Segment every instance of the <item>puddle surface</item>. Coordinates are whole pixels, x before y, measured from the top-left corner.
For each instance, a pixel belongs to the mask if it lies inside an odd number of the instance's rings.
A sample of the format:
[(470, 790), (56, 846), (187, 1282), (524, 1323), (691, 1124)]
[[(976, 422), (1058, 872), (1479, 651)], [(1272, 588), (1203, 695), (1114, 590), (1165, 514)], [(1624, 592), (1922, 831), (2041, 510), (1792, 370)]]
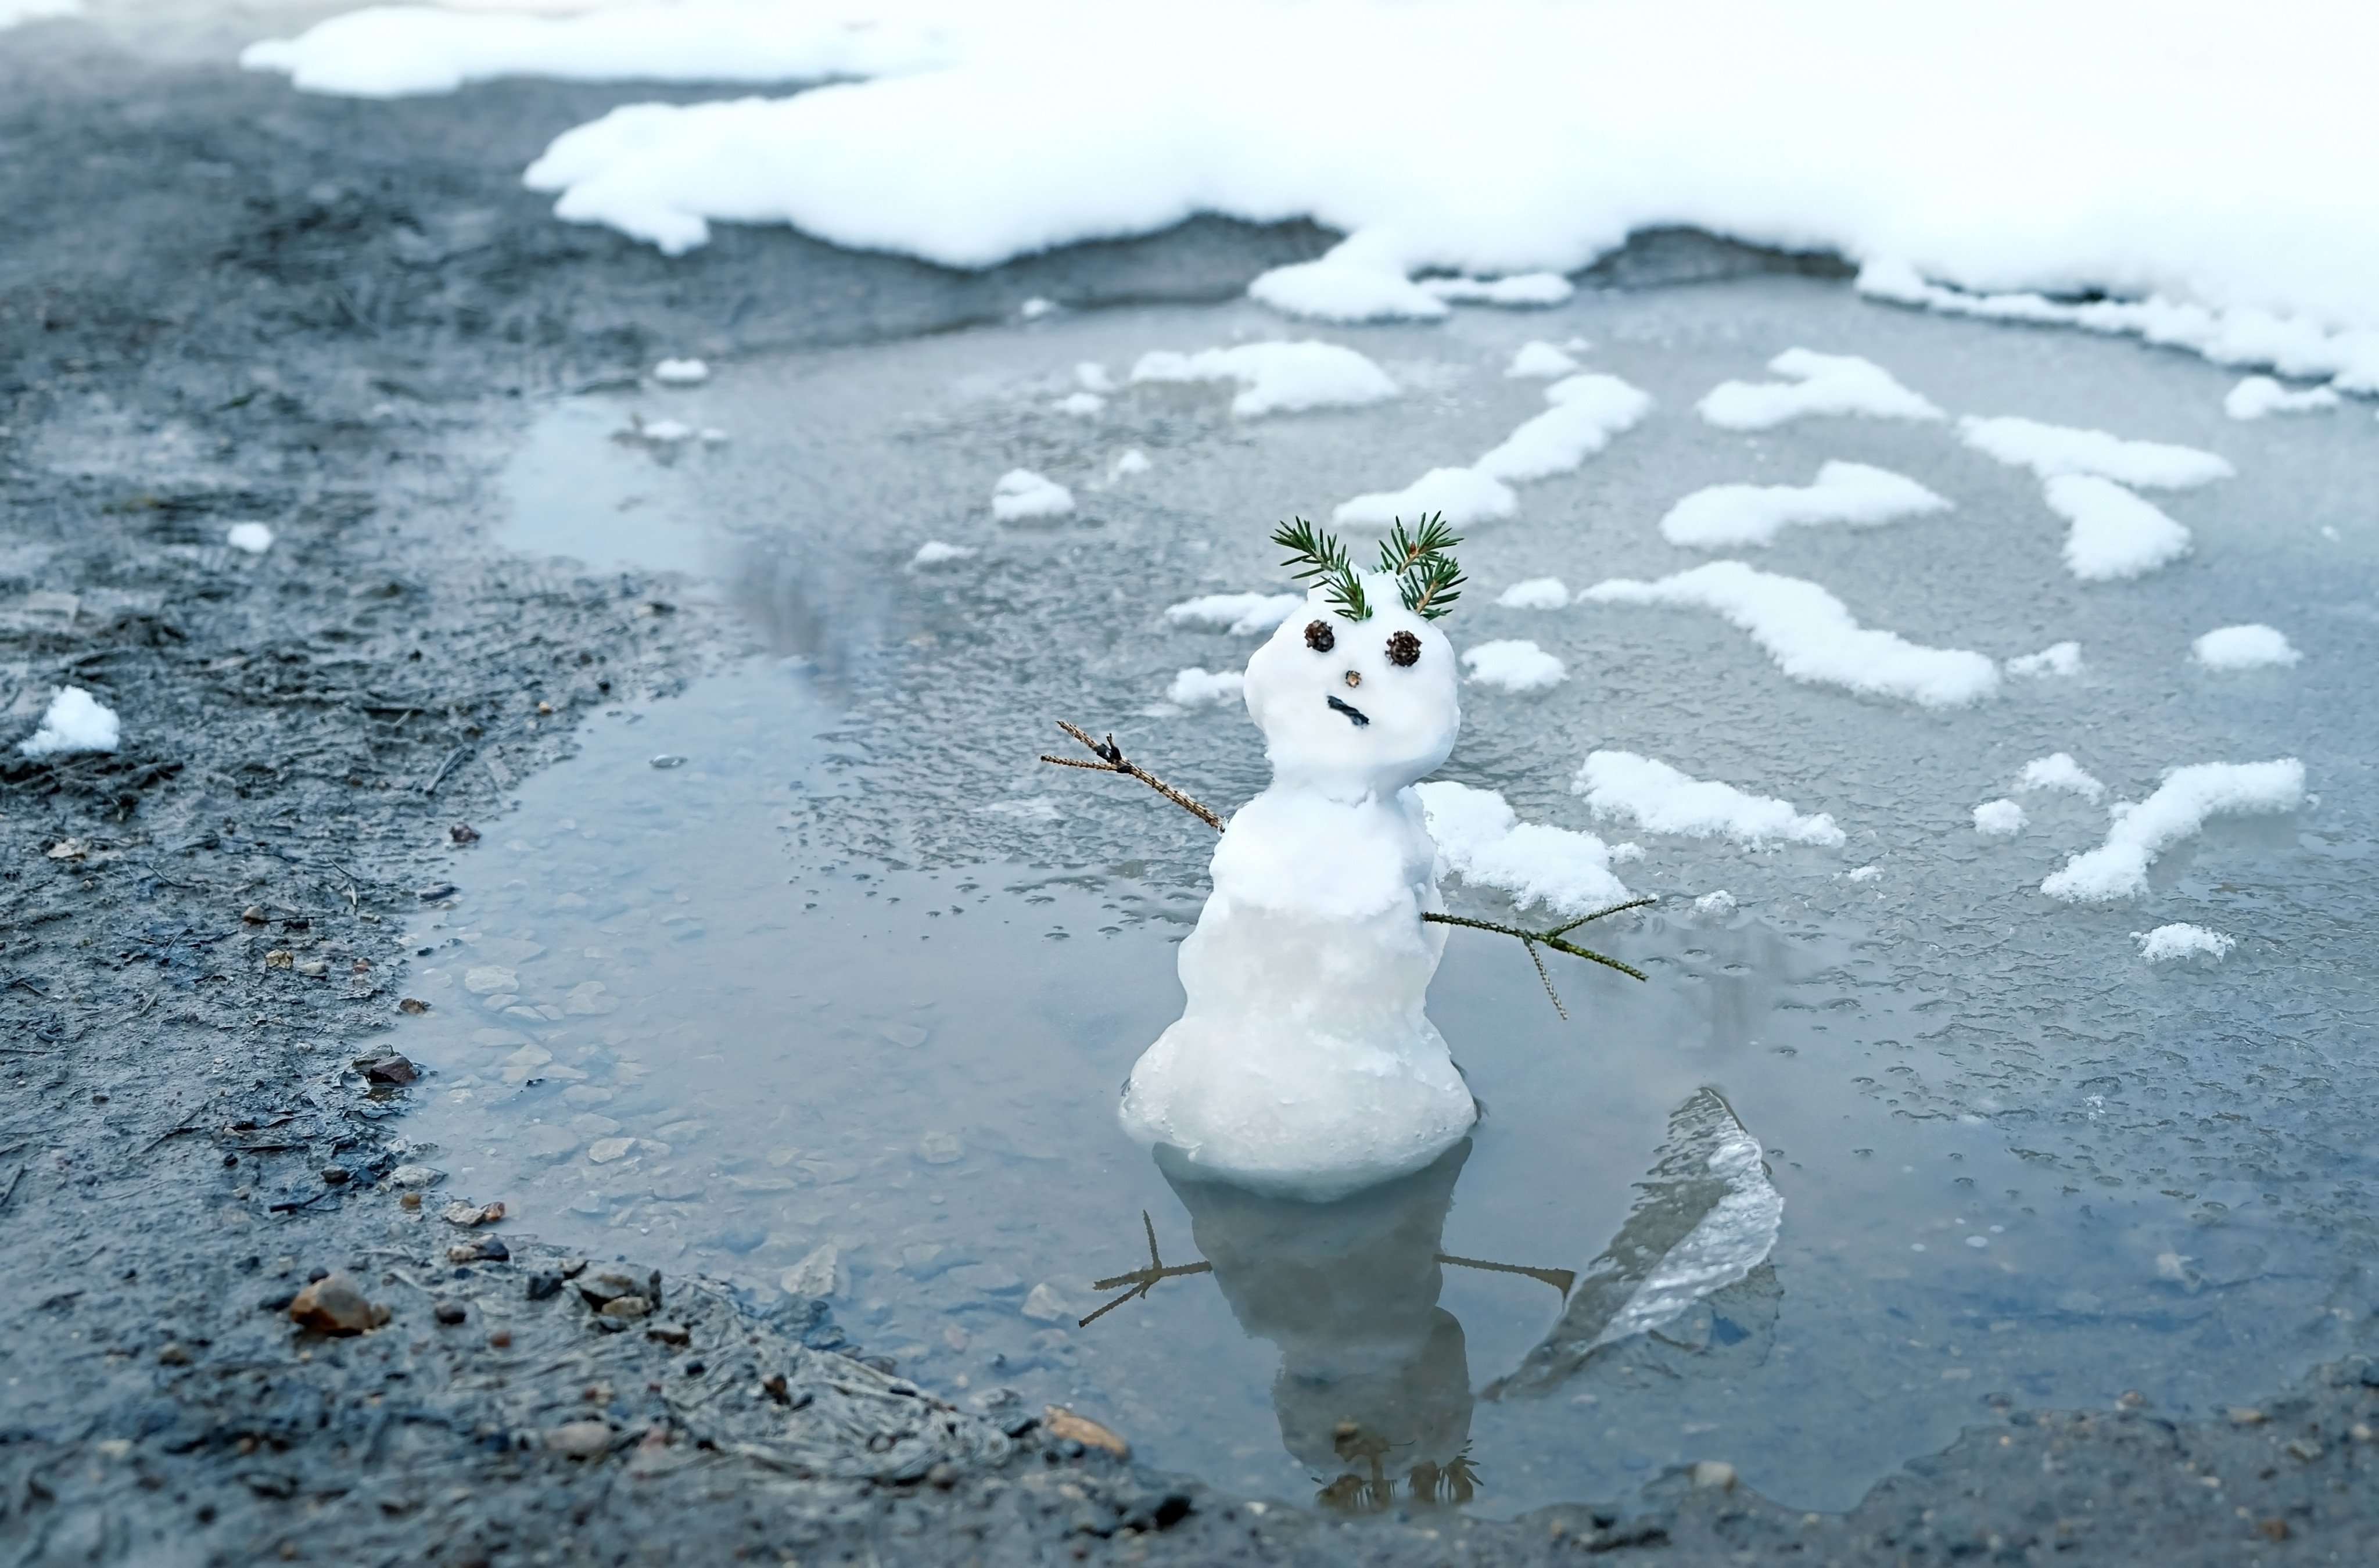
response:
[[(1125, 312), (728, 369), (702, 390), (586, 401), (552, 414), (514, 470), (514, 537), (598, 559), (704, 561), (787, 656), (589, 722), (581, 756), (531, 782), (453, 874), (463, 896), (421, 921), (405, 1048), (436, 1070), (415, 1126), (463, 1191), (508, 1200), (526, 1231), (739, 1284), (776, 1311), (827, 1292), (833, 1318), (814, 1330), (981, 1404), (1064, 1402), (1126, 1432), (1143, 1459), (1251, 1492), (1346, 1508), (1457, 1502), (1494, 1513), (1628, 1493), (1668, 1465), (1720, 1457), (1787, 1505), (1830, 1510), (1999, 1406), (2102, 1405), (2131, 1390), (2171, 1410), (2247, 1401), (2367, 1333), (2371, 1069), (2370, 699), (2373, 524), (2340, 502), (2379, 476), (2368, 420), (2228, 425), (2218, 371), (2131, 346), (1910, 317), (1815, 285), (1765, 282), (1326, 335), (1370, 352), (1408, 388), (1393, 405), (1235, 423), (1223, 388), (1127, 391), (1091, 416), (1056, 411), (1076, 365), (1281, 330), (1251, 309)], [(1477, 530), (1455, 644), (1530, 636), (1568, 662), (1570, 680), (1540, 697), (1466, 688), (1467, 728), (1447, 776), (1504, 791), (1526, 819), (1589, 826), (1567, 782), (1588, 749), (1624, 746), (1837, 817), (1848, 845), (1760, 851), (1651, 834), (1622, 875), (1662, 910), (1603, 941), (1653, 978), (1558, 971), (1576, 1021), (1563, 1023), (1510, 943), (1456, 932), (1430, 1009), (1488, 1110), (1471, 1142), (1428, 1173), (1326, 1209), (1174, 1181), (1114, 1125), (1122, 1076), (1180, 1007), (1173, 948), (1202, 900), (1208, 830), (1141, 790), (1033, 764), (1069, 717), (1225, 807), (1262, 783), (1258, 739), (1236, 706), (1183, 712), (1162, 700), (1178, 668), (1237, 669), (1255, 639), (1167, 627), (1163, 607), (1196, 594), (1276, 586), (1263, 530), (1485, 450), (1541, 404), (1500, 371), (1520, 340), (1576, 336), (1661, 406), (1576, 476), (1525, 488), (1520, 517)], [(1798, 528), (1753, 563), (1825, 583), (1869, 623), (2002, 657), (2079, 639), (2085, 672), (1943, 715), (1788, 683), (1738, 632), (1686, 610), (1497, 609), (1493, 593), (1522, 576), (1652, 576), (1698, 562), (1652, 526), (1685, 490), (1731, 479), (1805, 483), (1829, 457), (1878, 463), (1957, 500), (1950, 517), (1871, 530)], [(2024, 414), (2221, 450), (2240, 477), (2163, 501), (2197, 537), (2190, 561), (2130, 585), (2074, 585), (2035, 485), (1928, 428), (1813, 419), (1752, 438), (1710, 430), (1687, 412), (1699, 393), (1794, 344), (1870, 356), (1953, 411)], [(2063, 749), (2133, 800), (2176, 763), (2301, 755), (2319, 802), (2292, 818), (2219, 822), (2159, 862), (2145, 899), (2100, 911), (2049, 903), (2038, 880), (2105, 834), (2104, 809), (2036, 793), (2013, 840), (1980, 838), (1968, 817), (2030, 758)], [(1633, 1249), (1678, 1259), (1720, 1196), (1696, 1175), (1739, 1123), (1784, 1206), (1766, 1262), (1640, 1333), (1596, 1342), (1634, 1293)], [(2306, 665), (2223, 679), (2185, 663), (2197, 633), (2249, 619), (2285, 623)], [(1033, 528), (990, 521), (991, 481), (1020, 465), (1074, 486), (1076, 513)], [(612, 434), (634, 414), (729, 433), (656, 479)], [(2220, 966), (2144, 966), (2129, 933), (2187, 919), (2241, 938)], [(623, 495), (667, 494), (652, 539), (617, 531)], [(907, 565), (929, 537), (977, 552), (930, 570)], [(1455, 887), (1455, 908), (1500, 919), (1497, 897)], [(1741, 908), (1697, 913), (1689, 899), (1724, 887)]]

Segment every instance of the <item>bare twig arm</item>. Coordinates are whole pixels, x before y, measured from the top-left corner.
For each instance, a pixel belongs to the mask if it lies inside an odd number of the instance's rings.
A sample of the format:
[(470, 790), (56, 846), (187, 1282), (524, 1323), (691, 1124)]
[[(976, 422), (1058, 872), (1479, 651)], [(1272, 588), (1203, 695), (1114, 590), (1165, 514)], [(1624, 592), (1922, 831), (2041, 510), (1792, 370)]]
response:
[(1215, 813), (1189, 795), (1126, 759), (1110, 733), (1102, 742), (1073, 724), (1061, 720), (1058, 727), (1093, 754), (1096, 761), (1044, 754), (1039, 759), (1047, 764), (1119, 774), (1143, 782), (1161, 795), (1191, 814), (1217, 831), (1222, 831), (1226, 824)]
[(1566, 933), (1592, 921), (1657, 902), (1650, 897), (1624, 902), (1549, 929), (1540, 931), (1435, 911), (1424, 911), (1420, 917), (1426, 922), (1460, 926), (1516, 937), (1524, 943), (1558, 1012), (1566, 1019), (1567, 1014), (1535, 950), (1538, 945), (1607, 966), (1643, 982), (1649, 979), (1644, 972), (1624, 962), (1564, 940)]

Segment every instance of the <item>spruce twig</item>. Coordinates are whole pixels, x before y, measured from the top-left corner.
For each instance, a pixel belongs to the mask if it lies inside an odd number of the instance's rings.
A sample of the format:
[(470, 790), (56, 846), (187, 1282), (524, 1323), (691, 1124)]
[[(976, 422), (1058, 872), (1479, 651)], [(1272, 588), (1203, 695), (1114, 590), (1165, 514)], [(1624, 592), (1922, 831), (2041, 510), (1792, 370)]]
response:
[(1346, 620), (1358, 623), (1369, 620), (1372, 614), (1359, 576), (1342, 544), (1334, 536), (1320, 530), (1311, 523), (1299, 517), (1280, 525), (1271, 537), (1274, 543), (1292, 553), (1283, 565), (1298, 568), (1291, 574), (1298, 581), (1316, 580)]
[(1457, 590), (1467, 581), (1450, 551), (1462, 542), (1440, 512), (1424, 516), (1409, 532), (1399, 517), (1393, 520), (1390, 534), (1380, 545), (1380, 570), (1396, 580), (1401, 599), (1407, 609), (1428, 621), (1443, 617), (1460, 596)]
[(1098, 758), (1094, 761), (1042, 754), (1040, 760), (1048, 764), (1118, 774), (1141, 781), (1218, 832), (1226, 826), (1222, 819), (1207, 806), (1126, 759), (1110, 732), (1102, 742), (1073, 724), (1060, 720), (1057, 726)]

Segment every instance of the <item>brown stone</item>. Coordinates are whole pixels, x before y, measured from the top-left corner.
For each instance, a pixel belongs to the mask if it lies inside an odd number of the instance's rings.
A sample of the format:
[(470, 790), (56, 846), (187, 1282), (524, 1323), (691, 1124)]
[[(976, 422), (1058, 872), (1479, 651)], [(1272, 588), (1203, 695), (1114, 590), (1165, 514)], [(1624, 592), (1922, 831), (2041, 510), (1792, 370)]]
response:
[(1105, 1451), (1118, 1458), (1129, 1459), (1130, 1451), (1129, 1444), (1111, 1429), (1060, 1405), (1051, 1405), (1045, 1407), (1043, 1426), (1052, 1436)]
[(366, 1333), (386, 1321), (385, 1309), (378, 1309), (366, 1298), (356, 1279), (345, 1273), (332, 1273), (302, 1288), (292, 1301), (288, 1311), (292, 1321), (308, 1329), (332, 1335), (349, 1335)]

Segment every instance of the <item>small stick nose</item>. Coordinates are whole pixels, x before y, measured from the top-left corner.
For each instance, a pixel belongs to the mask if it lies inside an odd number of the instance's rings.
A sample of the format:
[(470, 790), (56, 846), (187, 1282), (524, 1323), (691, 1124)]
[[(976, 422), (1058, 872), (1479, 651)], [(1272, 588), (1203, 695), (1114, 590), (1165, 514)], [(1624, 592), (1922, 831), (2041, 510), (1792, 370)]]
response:
[(1359, 688), (1363, 681), (1360, 672), (1353, 669), (1348, 669), (1344, 674), (1344, 681), (1346, 685), (1350, 688)]

